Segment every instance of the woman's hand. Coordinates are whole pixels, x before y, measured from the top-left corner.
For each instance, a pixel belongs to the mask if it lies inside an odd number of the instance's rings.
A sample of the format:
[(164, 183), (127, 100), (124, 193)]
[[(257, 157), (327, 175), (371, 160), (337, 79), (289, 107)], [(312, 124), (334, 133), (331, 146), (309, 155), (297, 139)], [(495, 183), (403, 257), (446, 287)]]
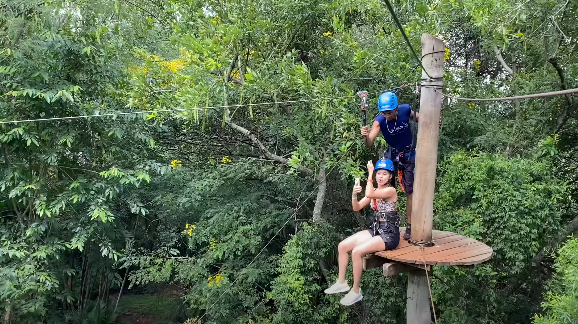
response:
[(362, 192), (362, 188), (360, 184), (356, 183), (353, 188), (352, 192), (352, 196), (355, 197), (356, 197), (358, 193)]
[(368, 174), (368, 178), (371, 179), (373, 175), (374, 170), (374, 166), (371, 160), (369, 162), (368, 160), (367, 166)]

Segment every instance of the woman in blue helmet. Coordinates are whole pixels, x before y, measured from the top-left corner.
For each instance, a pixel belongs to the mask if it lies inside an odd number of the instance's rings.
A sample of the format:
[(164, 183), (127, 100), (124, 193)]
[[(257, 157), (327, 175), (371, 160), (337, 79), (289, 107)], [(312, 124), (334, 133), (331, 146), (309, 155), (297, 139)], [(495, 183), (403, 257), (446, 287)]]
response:
[[(367, 165), (368, 176), (364, 199), (358, 200), (357, 195), (363, 190), (358, 181), (354, 185), (352, 196), (352, 206), (354, 211), (358, 211), (369, 205), (375, 210), (375, 216), (372, 224), (368, 230), (361, 231), (345, 239), (339, 243), (338, 250), (339, 277), (336, 283), (324, 291), (327, 295), (350, 291), (339, 301), (344, 305), (351, 305), (363, 299), (359, 285), (363, 266), (362, 256), (366, 254), (379, 251), (396, 249), (400, 241), (399, 218), (396, 211), (397, 193), (393, 186), (394, 172), (393, 162), (388, 159), (379, 159), (374, 167), (370, 160)], [(346, 271), (348, 264), (350, 250), (353, 264), (353, 286), (351, 290), (345, 279)], [(373, 187), (374, 170), (377, 184), (377, 189)]]
[(396, 169), (400, 171), (399, 173), (401, 188), (406, 194), (407, 198), (407, 226), (404, 235), (404, 240), (409, 240), (411, 235), (411, 217), (415, 162), (415, 147), (409, 121), (412, 119), (417, 121), (419, 117), (418, 112), (413, 112), (408, 104), (404, 104), (398, 105), (398, 100), (396, 95), (391, 92), (383, 92), (378, 99), (378, 109), (380, 113), (374, 120), (371, 131), (365, 125), (361, 130), (361, 135), (365, 137), (365, 145), (370, 147), (381, 131), (389, 147), (390, 153), (390, 158), (394, 161)]

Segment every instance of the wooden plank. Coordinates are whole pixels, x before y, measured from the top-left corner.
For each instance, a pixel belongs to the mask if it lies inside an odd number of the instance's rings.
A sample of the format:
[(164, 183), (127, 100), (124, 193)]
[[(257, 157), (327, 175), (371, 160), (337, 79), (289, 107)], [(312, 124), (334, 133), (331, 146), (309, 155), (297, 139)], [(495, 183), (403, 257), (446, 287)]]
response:
[(412, 265), (391, 261), (387, 259), (373, 255), (369, 255), (363, 258), (363, 270), (368, 270), (376, 268), (382, 267), (384, 275), (387, 277), (396, 275), (400, 273), (411, 271), (420, 270), (430, 270), (430, 266), (418, 265)]
[(440, 262), (448, 258), (452, 259), (462, 258), (467, 255), (473, 250), (478, 247), (484, 247), (484, 244), (477, 241), (469, 245), (470, 249), (466, 248), (457, 248), (448, 250), (429, 256), (426, 250), (414, 257), (407, 257), (404, 255), (397, 257), (391, 257), (392, 260), (409, 263), (416, 263), (423, 264), (423, 263), (435, 265), (441, 265)]
[(487, 261), (492, 256), (493, 250), (483, 243), (475, 240), (455, 233), (443, 231), (434, 231), (434, 246), (430, 247), (424, 247), (422, 252), (422, 247), (411, 244), (402, 239), (397, 249), (389, 251), (382, 251), (374, 253), (374, 257), (381, 259), (376, 265), (369, 267), (371, 268), (380, 266), (388, 262), (394, 261), (404, 263), (416, 267), (423, 267), (424, 261), (426, 265), (472, 265)]
[(445, 266), (454, 265), (465, 265), (478, 264), (486, 261), (490, 259), (493, 253), (493, 251), (488, 246), (482, 250), (477, 250), (479, 251), (473, 253), (471, 252), (468, 254), (460, 256), (455, 256), (455, 258), (440, 261), (436, 264)]
[(383, 265), (383, 275), (386, 277), (392, 277), (402, 273), (413, 271), (422, 270), (426, 269), (429, 271), (431, 267), (429, 266), (423, 267), (425, 266), (410, 265), (402, 263), (396, 262), (388, 262)]
[(454, 260), (467, 257), (469, 256), (477, 250), (481, 248), (485, 248), (488, 247), (484, 244), (476, 241), (465, 246), (444, 251), (438, 254), (434, 255), (430, 257), (426, 256), (426, 260), (431, 261), (440, 262), (450, 260)]
[(493, 251), (488, 251), (484, 253), (474, 256), (453, 261), (452, 261), (450, 265), (462, 265), (460, 266), (468, 265), (479, 264), (484, 262), (488, 260), (492, 257), (493, 253)]
[(377, 268), (383, 266), (383, 264), (387, 262), (387, 259), (373, 255), (368, 255), (370, 256), (365, 256), (363, 259), (363, 270), (367, 270)]
[[(406, 253), (402, 255), (394, 255), (408, 259), (416, 259), (420, 256), (421, 258), (424, 253), (428, 256), (428, 260), (434, 254), (444, 253), (444, 252), (449, 250), (458, 249), (468, 244), (477, 242), (476, 240), (469, 238), (460, 236), (459, 238), (454, 241), (445, 242), (442, 244), (431, 247), (427, 247), (423, 249), (419, 248), (409, 253)], [(393, 254), (387, 254), (390, 256), (394, 256)]]
[(433, 240), (440, 239), (449, 236), (458, 235), (458, 234), (451, 232), (444, 231), (440, 231), (434, 230), (432, 236)]
[(484, 245), (478, 245), (476, 250), (468, 250), (458, 253), (452, 255), (448, 255), (446, 258), (436, 261), (436, 265), (459, 265), (466, 264), (465, 261), (459, 261), (461, 260), (473, 257), (480, 257), (487, 254), (492, 252), (491, 248)]
[(476, 241), (460, 248), (449, 250), (436, 256), (436, 259), (440, 261), (452, 260), (456, 260), (468, 257), (471, 255), (474, 255), (483, 250), (490, 249), (486, 245), (480, 242)]
[[(411, 244), (409, 244), (407, 248), (388, 251), (377, 252), (381, 255), (387, 258), (390, 257), (398, 257), (416, 251), (420, 251), (422, 247)], [(448, 236), (440, 239), (436, 241), (435, 245), (440, 245), (445, 244), (451, 242), (467, 239), (466, 237), (459, 235), (455, 234), (452, 236)], [(432, 248), (430, 247), (425, 249)]]
[[(394, 250), (377, 252), (380, 254), (384, 252), (390, 253), (392, 251), (409, 251), (406, 249), (410, 249), (412, 250), (416, 248), (416, 246), (402, 239), (401, 238), (398, 247)], [(439, 240), (440, 242), (441, 243), (446, 241), (441, 239), (446, 239), (447, 237), (454, 236), (458, 235), (458, 234), (450, 232), (442, 231), (434, 231), (434, 243), (437, 243)], [(403, 236), (405, 232), (405, 227), (400, 227), (400, 237), (404, 237)], [(380, 255), (380, 256), (385, 257), (384, 255)]]

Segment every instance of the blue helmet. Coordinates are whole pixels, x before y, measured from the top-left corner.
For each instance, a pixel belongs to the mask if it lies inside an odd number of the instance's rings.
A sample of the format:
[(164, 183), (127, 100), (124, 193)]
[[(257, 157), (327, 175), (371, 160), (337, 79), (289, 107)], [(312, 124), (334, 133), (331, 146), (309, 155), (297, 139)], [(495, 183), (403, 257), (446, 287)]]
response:
[(379, 96), (378, 101), (378, 109), (380, 112), (392, 110), (396, 109), (398, 105), (398, 101), (397, 97), (394, 93), (390, 92), (384, 92)]
[(381, 159), (377, 161), (374, 169), (375, 171), (380, 170), (387, 170), (393, 172), (394, 170), (394, 165), (391, 159)]

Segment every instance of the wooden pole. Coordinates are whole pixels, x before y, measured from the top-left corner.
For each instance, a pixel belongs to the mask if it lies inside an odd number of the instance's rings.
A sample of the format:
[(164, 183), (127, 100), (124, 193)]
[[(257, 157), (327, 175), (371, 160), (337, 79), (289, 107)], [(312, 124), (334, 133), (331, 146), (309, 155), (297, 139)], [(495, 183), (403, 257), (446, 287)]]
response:
[(411, 237), (412, 241), (428, 243), (432, 241), (433, 213), (433, 200), (435, 185), (439, 131), (439, 123), (442, 99), (441, 90), (443, 83), (443, 67), (445, 46), (442, 41), (427, 34), (422, 34), (422, 63), (431, 78), (422, 70), (421, 93), (416, 152), (414, 190), (412, 199), (412, 230)]
[[(427, 244), (432, 242), (433, 216), (433, 201), (435, 185), (439, 131), (439, 124), (442, 100), (441, 91), (443, 84), (443, 66), (445, 50), (445, 46), (442, 41), (427, 34), (422, 34), (422, 63), (429, 76), (423, 70), (418, 126), (414, 190), (412, 199), (412, 230), (411, 237), (412, 241)], [(431, 324), (431, 316), (428, 284), (425, 271), (413, 271), (408, 274), (407, 305), (407, 324)]]
[(431, 316), (428, 284), (425, 272), (426, 271), (420, 270), (421, 271), (409, 272), (408, 281), (406, 314), (407, 320), (407, 324), (430, 324), (432, 321)]

